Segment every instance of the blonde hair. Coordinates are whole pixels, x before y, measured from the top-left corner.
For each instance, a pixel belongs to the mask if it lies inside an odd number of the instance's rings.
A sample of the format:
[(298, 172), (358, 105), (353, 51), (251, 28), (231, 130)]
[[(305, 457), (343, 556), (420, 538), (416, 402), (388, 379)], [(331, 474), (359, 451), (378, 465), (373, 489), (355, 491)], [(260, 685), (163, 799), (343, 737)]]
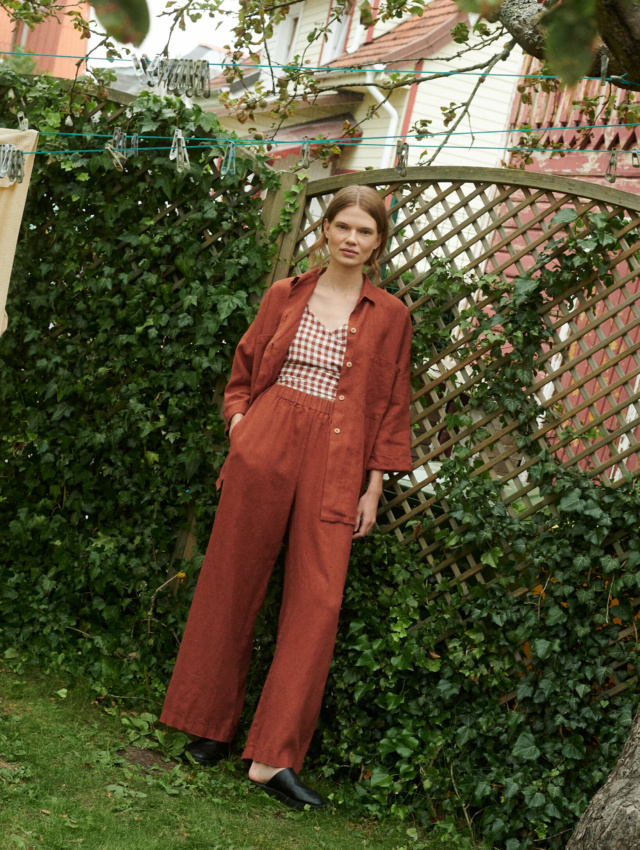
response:
[[(331, 223), (338, 213), (350, 206), (355, 206), (359, 207), (373, 218), (376, 224), (378, 233), (381, 237), (379, 246), (374, 249), (366, 264), (375, 280), (380, 280), (380, 268), (378, 259), (385, 248), (388, 237), (389, 226), (386, 206), (383, 200), (375, 190), (367, 186), (349, 186), (341, 189), (335, 194), (323, 217), (323, 225), (325, 220)], [(310, 264), (312, 268), (322, 268), (326, 263), (327, 257), (325, 251), (327, 243), (323, 228), (321, 236), (313, 245), (310, 250)]]

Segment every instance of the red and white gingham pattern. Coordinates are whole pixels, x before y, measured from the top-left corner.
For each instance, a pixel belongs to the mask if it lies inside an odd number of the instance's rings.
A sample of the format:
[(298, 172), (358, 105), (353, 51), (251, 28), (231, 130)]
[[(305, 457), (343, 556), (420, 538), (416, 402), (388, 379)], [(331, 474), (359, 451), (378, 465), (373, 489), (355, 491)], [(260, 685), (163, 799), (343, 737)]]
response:
[(346, 349), (348, 323), (331, 332), (316, 318), (306, 305), (295, 337), (291, 344), (285, 361), (276, 382), (297, 390), (327, 399), (334, 400)]

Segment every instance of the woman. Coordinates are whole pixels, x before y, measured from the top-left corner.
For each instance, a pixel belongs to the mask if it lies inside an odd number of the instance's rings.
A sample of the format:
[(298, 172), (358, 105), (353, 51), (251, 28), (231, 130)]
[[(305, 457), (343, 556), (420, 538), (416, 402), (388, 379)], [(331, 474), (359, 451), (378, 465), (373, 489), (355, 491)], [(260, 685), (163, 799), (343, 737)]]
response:
[(389, 235), (386, 208), (378, 193), (367, 187), (348, 187), (337, 192), (327, 210), (316, 252), (329, 251), (328, 264), (294, 278), (278, 281), (265, 293), (256, 318), (238, 345), (225, 395), (225, 414), (231, 446), (217, 485), (224, 483), (213, 529), (161, 718), (162, 722), (202, 737), (186, 749), (199, 764), (214, 764), (228, 754), (242, 708), (256, 616), (262, 604), (271, 570), (286, 533), (285, 581), (275, 654), (243, 753), (252, 782), (292, 807), (323, 808), (326, 804), (320, 795), (303, 785), (297, 776), (314, 730), (333, 651), (351, 542), (366, 535), (374, 525), (384, 472), (410, 470), (409, 382), (411, 323), (406, 305), (389, 293), (372, 285), (362, 271), (367, 264), (378, 274), (378, 258)]

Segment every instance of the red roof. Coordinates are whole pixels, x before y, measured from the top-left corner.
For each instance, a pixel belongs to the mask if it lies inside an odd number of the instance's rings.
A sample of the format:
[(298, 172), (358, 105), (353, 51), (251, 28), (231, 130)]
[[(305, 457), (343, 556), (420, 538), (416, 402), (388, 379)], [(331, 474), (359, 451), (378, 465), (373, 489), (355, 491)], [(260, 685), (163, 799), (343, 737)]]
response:
[(467, 14), (461, 11), (454, 0), (434, 0), (425, 9), (421, 16), (415, 15), (400, 24), (390, 31), (362, 45), (354, 53), (346, 53), (329, 63), (326, 67), (349, 67), (382, 63), (387, 64), (399, 60), (417, 59), (424, 58), (439, 49), (451, 40), (450, 31), (456, 23), (467, 20)]

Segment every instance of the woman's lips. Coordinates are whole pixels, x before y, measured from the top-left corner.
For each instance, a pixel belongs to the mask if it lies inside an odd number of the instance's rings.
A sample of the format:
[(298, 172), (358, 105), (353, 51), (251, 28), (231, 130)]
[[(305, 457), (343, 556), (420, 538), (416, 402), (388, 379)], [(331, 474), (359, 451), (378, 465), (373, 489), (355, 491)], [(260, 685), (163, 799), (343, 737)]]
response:
[(347, 255), (348, 256), (355, 256), (357, 255), (357, 251), (353, 251), (348, 249), (341, 249), (341, 252)]

